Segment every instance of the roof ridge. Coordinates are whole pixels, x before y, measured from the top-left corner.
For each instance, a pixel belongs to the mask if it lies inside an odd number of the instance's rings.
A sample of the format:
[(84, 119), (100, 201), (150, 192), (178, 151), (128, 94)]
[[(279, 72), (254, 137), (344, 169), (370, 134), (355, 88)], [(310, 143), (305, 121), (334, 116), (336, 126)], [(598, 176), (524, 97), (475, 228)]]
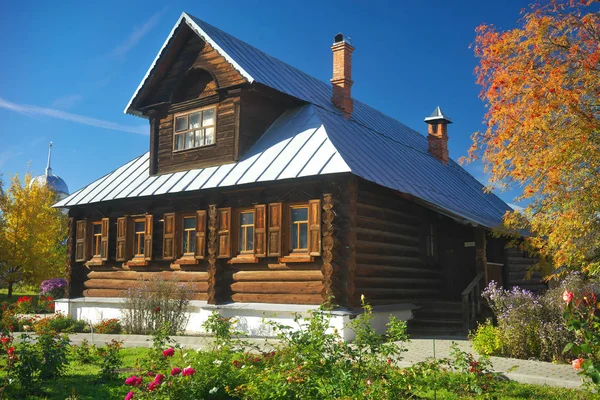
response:
[[(199, 21), (218, 31), (222, 34), (232, 38), (248, 46), (261, 53), (267, 57), (273, 59), (302, 74), (314, 80), (323, 85), (329, 90), (332, 88), (330, 83), (314, 76), (285, 61), (282, 60), (277, 57), (265, 52), (257, 47), (235, 36), (230, 34), (211, 24), (193, 15), (186, 12), (185, 14), (191, 18)], [(367, 107), (381, 115), (398, 123), (412, 132), (410, 133), (424, 138), (424, 136), (417, 131), (409, 127), (396, 118), (389, 115), (378, 109), (359, 99), (352, 97), (352, 100), (365, 107)], [(308, 102), (318, 107), (325, 109), (325, 108), (318, 104), (312, 102)], [(360, 123), (360, 122), (351, 116), (350, 118)], [(336, 112), (332, 110), (327, 110), (331, 112)]]

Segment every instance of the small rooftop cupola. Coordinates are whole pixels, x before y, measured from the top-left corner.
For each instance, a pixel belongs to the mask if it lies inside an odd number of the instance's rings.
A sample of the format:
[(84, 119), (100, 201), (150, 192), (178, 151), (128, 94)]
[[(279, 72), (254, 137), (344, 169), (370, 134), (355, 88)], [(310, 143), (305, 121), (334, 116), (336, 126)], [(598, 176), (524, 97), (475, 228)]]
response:
[(334, 38), (334, 42), (331, 47), (333, 54), (333, 76), (331, 80), (333, 87), (332, 102), (334, 106), (341, 110), (346, 118), (350, 118), (353, 111), (353, 101), (351, 95), (351, 88), (353, 84), (352, 77), (352, 53), (355, 49), (350, 43), (349, 38), (339, 32)]
[(428, 125), (428, 136), (427, 134), (429, 151), (432, 155), (446, 165), (449, 160), (447, 125), (453, 122), (448, 117), (444, 115), (440, 107), (438, 105), (431, 115), (423, 119)]

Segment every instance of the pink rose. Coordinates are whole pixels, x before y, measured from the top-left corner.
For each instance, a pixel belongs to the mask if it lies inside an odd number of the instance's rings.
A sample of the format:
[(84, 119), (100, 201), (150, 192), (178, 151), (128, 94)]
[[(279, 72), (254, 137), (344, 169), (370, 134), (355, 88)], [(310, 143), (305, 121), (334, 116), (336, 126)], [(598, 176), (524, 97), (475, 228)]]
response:
[(156, 375), (154, 379), (154, 382), (158, 384), (162, 383), (164, 379), (164, 375), (163, 375), (159, 373), (159, 374)]
[(182, 372), (182, 376), (190, 376), (192, 375), (197, 371), (191, 367), (186, 367), (188, 368), (184, 368)]
[(148, 386), (148, 391), (152, 391), (157, 388), (160, 384), (155, 381), (151, 382)]
[(175, 351), (173, 348), (169, 348), (165, 350), (164, 350), (162, 354), (166, 357), (170, 357), (174, 355)]
[(182, 369), (177, 367), (173, 367), (171, 371), (171, 375), (174, 376), (179, 375), (182, 371)]
[(142, 384), (142, 378), (134, 375), (126, 379), (125, 382), (126, 385), (134, 386), (138, 386)]
[(579, 358), (572, 361), (572, 365), (575, 370), (579, 370), (582, 368), (584, 360), (581, 358)]
[(132, 391), (128, 392), (124, 398), (124, 400), (130, 400), (134, 397), (134, 393), (135, 392)]
[(572, 300), (574, 296), (573, 293), (566, 290), (563, 293), (563, 299), (566, 303), (570, 303)]

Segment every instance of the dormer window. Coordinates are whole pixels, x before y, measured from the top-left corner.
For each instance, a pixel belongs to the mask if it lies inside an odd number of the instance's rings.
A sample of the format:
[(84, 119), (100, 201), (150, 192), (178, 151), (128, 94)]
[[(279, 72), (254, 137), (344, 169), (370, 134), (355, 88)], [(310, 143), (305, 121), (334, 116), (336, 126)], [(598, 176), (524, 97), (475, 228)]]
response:
[(216, 140), (215, 133), (215, 121), (216, 107), (212, 107), (190, 111), (190, 112), (175, 114), (174, 138), (173, 151), (178, 151), (207, 146), (215, 144)]

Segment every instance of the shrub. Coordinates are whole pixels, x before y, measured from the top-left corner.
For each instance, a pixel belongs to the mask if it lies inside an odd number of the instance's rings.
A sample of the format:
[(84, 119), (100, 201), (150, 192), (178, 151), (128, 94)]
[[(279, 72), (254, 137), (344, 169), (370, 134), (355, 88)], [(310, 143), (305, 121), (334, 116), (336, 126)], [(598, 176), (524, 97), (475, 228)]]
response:
[(73, 360), (80, 364), (90, 364), (96, 362), (98, 358), (98, 352), (95, 345), (90, 345), (88, 341), (85, 338), (80, 345), (72, 345), (72, 354)]
[(35, 298), (32, 296), (20, 296), (14, 305), (14, 309), (16, 313), (21, 314), (46, 313), (54, 313), (54, 301), (52, 297), (48, 296), (40, 296), (39, 298)]
[(123, 341), (117, 341), (113, 339), (104, 346), (98, 350), (100, 358), (100, 381), (107, 381), (116, 379), (118, 375), (117, 370), (122, 367), (123, 362), (120, 350), (123, 345)]
[(77, 320), (62, 314), (56, 314), (50, 317), (42, 318), (33, 323), (33, 329), (35, 332), (39, 332), (51, 330), (56, 332), (67, 333), (83, 332), (87, 331), (87, 324), (85, 321)]
[(123, 306), (123, 326), (128, 333), (141, 334), (150, 334), (162, 325), (168, 324), (170, 334), (175, 334), (184, 330), (188, 319), (187, 314), (192, 293), (186, 284), (175, 281), (166, 281), (155, 276), (148, 280), (138, 280), (134, 287), (128, 290)]
[(493, 325), (489, 319), (484, 324), (480, 324), (476, 330), (471, 334), (470, 338), (473, 343), (473, 348), (480, 354), (488, 356), (501, 354), (502, 348), (502, 341), (500, 329)]
[(67, 285), (67, 281), (62, 278), (54, 278), (42, 281), (40, 288), (42, 294), (50, 296), (57, 299), (64, 297)]
[(572, 332), (568, 331), (562, 313), (563, 307), (557, 307), (556, 300), (557, 292), (553, 289), (542, 295), (538, 295), (526, 290), (515, 287), (510, 290), (500, 289), (493, 280), (484, 291), (482, 295), (487, 301), (495, 316), (502, 345), (502, 355), (517, 358), (526, 359), (533, 358), (545, 361), (557, 361), (565, 359), (562, 350), (566, 344), (574, 339)]
[(117, 319), (108, 319), (99, 322), (93, 325), (94, 332), (100, 334), (117, 334), (121, 333), (122, 329), (121, 322)]
[(594, 292), (577, 292), (575, 293), (565, 290), (563, 294), (563, 298), (566, 308), (564, 316), (567, 321), (568, 330), (575, 332), (578, 340), (568, 343), (563, 350), (567, 353), (571, 353), (577, 358), (572, 361), (573, 367), (578, 370), (580, 375), (590, 378), (592, 383), (596, 385), (596, 389), (600, 388), (600, 317), (597, 310), (600, 309), (600, 304), (598, 298)]

